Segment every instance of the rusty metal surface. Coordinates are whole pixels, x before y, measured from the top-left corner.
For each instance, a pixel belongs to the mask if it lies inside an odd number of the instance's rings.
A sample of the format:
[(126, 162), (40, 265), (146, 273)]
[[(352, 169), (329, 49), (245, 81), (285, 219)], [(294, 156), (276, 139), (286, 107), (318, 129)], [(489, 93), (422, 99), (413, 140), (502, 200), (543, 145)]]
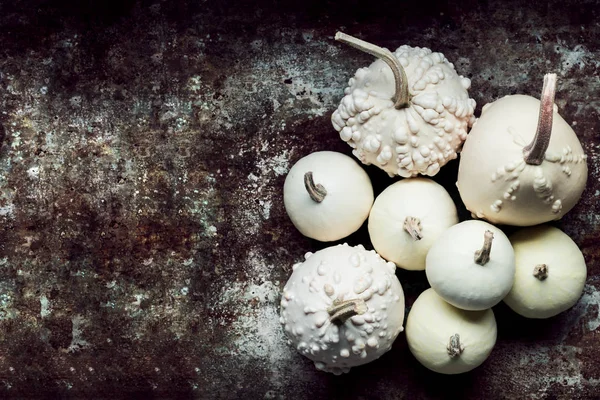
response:
[[(600, 234), (599, 133), (600, 5), (596, 2), (466, 2), (459, 5), (396, 2), (329, 2), (133, 1), (106, 3), (23, 0), (0, 5), (0, 396), (108, 396), (132, 395), (210, 398), (541, 398), (600, 398)], [(479, 106), (509, 93), (538, 94), (543, 74), (554, 70), (559, 76), (557, 103), (564, 118), (574, 126), (589, 157), (590, 182), (579, 205), (558, 224), (582, 247), (590, 274), (583, 297), (573, 309), (547, 321), (522, 320), (502, 305), (495, 308), (499, 329), (498, 343), (487, 363), (470, 373), (453, 377), (435, 375), (419, 365), (411, 355), (402, 334), (383, 358), (339, 378), (321, 372), (287, 345), (278, 322), (279, 295), (294, 262), (324, 245), (302, 237), (287, 218), (281, 198), (285, 174), (295, 161), (312, 151), (328, 149), (350, 154), (350, 148), (339, 139), (329, 120), (353, 71), (373, 60), (333, 41), (338, 29), (392, 49), (403, 44), (429, 47), (446, 55), (460, 73), (473, 79), (471, 94)], [(410, 305), (427, 284), (423, 273), (398, 272)], [(457, 166), (453, 161), (436, 177), (459, 202), (454, 184)], [(367, 167), (378, 193), (392, 181), (382, 171)], [(364, 227), (347, 241), (371, 247)]]

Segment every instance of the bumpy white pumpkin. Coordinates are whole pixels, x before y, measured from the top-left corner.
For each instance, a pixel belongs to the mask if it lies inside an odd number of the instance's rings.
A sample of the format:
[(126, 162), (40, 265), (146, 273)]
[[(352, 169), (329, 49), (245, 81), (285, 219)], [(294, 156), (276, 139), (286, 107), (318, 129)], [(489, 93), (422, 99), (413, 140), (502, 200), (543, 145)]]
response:
[(481, 116), (473, 126), (461, 152), (457, 185), (464, 203), (474, 216), (485, 219), (493, 223), (521, 226), (530, 226), (558, 219), (575, 206), (581, 196), (587, 180), (586, 156), (574, 131), (558, 113), (553, 105), (556, 81), (556, 74), (545, 75), (541, 102), (530, 96), (519, 95), (507, 96), (483, 107)]
[(394, 273), (395, 265), (384, 260), (374, 251), (366, 251), (362, 245), (351, 247), (345, 244), (329, 247), (313, 254), (307, 253), (305, 262), (294, 265), (292, 274), (284, 288), (281, 304), (281, 322), (291, 343), (302, 354), (315, 362), (317, 369), (336, 374), (348, 372), (351, 367), (365, 364), (378, 358), (390, 349), (395, 339), (402, 330), (405, 309), (403, 289)]
[(393, 54), (388, 50), (338, 32), (336, 39), (360, 49), (379, 58), (368, 67), (358, 69), (345, 90), (345, 96), (332, 116), (332, 122), (335, 129), (340, 132), (340, 137), (354, 148), (353, 153), (361, 162), (378, 166), (392, 176), (412, 177), (421, 174), (433, 176), (449, 161), (456, 158), (458, 151), (466, 137), (468, 128), (474, 121), (475, 100), (469, 98), (467, 90), (470, 86), (470, 80), (457, 74), (453, 65), (441, 54), (425, 48), (401, 46)]
[(556, 315), (572, 307), (581, 296), (584, 289), (587, 273), (585, 260), (578, 247), (570, 237), (557, 228), (547, 225), (521, 229), (509, 238), (515, 251), (516, 265), (515, 281), (512, 289), (504, 300), (507, 305), (520, 315), (530, 318), (548, 318)]
[(356, 231), (367, 219), (374, 200), (372, 184), (367, 174), (352, 158), (340, 153), (328, 151), (322, 151), (309, 154), (302, 158), (290, 169), (284, 184), (284, 205), (289, 216), (296, 228), (305, 236), (322, 241), (333, 241), (341, 239)]
[(409, 270), (424, 270), (427, 253), (437, 238), (449, 227), (458, 223), (457, 210), (450, 196), (443, 187), (430, 179), (425, 178), (404, 179), (387, 187), (375, 200), (369, 216), (368, 228), (371, 241), (376, 251), (384, 258), (395, 263), (398, 267)]
[(513, 249), (508, 238), (500, 229), (484, 221), (470, 220), (455, 225), (446, 230), (432, 246), (426, 258), (426, 274), (431, 287), (445, 300), (456, 307), (467, 310), (482, 310), (490, 308), (500, 302), (508, 293), (513, 285), (515, 270), (515, 258)]
[(436, 372), (446, 374), (457, 374), (469, 371), (480, 365), (487, 359), (495, 344), (497, 336), (497, 325), (492, 309), (481, 311), (467, 311), (459, 309), (449, 304), (436, 294), (433, 289), (428, 289), (419, 296), (411, 308), (406, 322), (406, 335), (409, 349), (418, 361), (426, 367)]

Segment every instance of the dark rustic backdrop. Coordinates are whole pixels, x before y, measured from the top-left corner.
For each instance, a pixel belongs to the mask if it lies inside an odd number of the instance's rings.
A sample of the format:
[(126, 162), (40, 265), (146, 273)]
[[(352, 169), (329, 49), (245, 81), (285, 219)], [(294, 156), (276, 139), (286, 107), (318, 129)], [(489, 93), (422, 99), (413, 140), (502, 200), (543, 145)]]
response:
[[(592, 399), (600, 397), (600, 228), (599, 139), (600, 3), (592, 1), (467, 1), (458, 3), (415, 1), (205, 1), (68, 1), (18, 0), (0, 3), (0, 396), (105, 397), (136, 395), (147, 397), (361, 399), (481, 398)], [(338, 29), (392, 49), (404, 44), (429, 47), (446, 55), (460, 73), (473, 79), (471, 94), (480, 106), (509, 93), (539, 94), (544, 72), (559, 73), (557, 103), (561, 113), (577, 132), (589, 157), (590, 179), (581, 203), (558, 224), (580, 245), (588, 262), (589, 276), (583, 297), (572, 310), (546, 321), (525, 321), (500, 304), (495, 310), (499, 326), (499, 341), (488, 362), (471, 373), (453, 377), (435, 375), (419, 365), (409, 352), (403, 334), (382, 359), (338, 378), (321, 372), (286, 344), (278, 322), (279, 295), (294, 262), (324, 245), (300, 236), (286, 216), (282, 201), (282, 188), (286, 173), (295, 161), (313, 151), (329, 149), (351, 154), (330, 124), (330, 117), (355, 69), (369, 64), (373, 58), (332, 40)], [(423, 273), (397, 271), (410, 305), (427, 284)], [(454, 184), (458, 163), (452, 161), (436, 178), (459, 200)], [(393, 181), (377, 169), (367, 168), (378, 193)], [(365, 227), (347, 240), (371, 247)]]

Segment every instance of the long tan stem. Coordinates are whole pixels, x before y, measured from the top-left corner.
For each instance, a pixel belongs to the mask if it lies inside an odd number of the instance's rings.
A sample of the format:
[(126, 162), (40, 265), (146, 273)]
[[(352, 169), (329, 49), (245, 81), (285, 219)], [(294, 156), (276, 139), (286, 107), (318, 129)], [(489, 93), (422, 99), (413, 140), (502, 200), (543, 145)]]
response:
[(404, 229), (412, 238), (415, 241), (421, 240), (423, 236), (422, 235), (420, 220), (418, 218), (407, 216), (405, 219), (403, 226)]
[(448, 355), (452, 358), (459, 356), (464, 350), (464, 346), (461, 345), (460, 341), (460, 337), (458, 333), (456, 333), (450, 337), (448, 346), (447, 347), (447, 351)]
[(546, 74), (544, 78), (537, 129), (535, 136), (530, 144), (523, 149), (524, 159), (527, 164), (534, 165), (540, 165), (543, 161), (550, 141), (552, 128), (554, 107), (554, 102), (556, 87), (556, 74)]
[(343, 324), (350, 318), (356, 315), (361, 315), (365, 313), (368, 309), (366, 303), (363, 299), (352, 299), (343, 301), (335, 300), (332, 306), (330, 306), (327, 310), (330, 316), (330, 321), (339, 324)]
[(372, 44), (341, 32), (337, 32), (335, 38), (335, 39), (381, 59), (390, 67), (394, 76), (395, 84), (394, 107), (398, 109), (407, 108), (410, 104), (410, 95), (408, 89), (408, 81), (404, 69), (399, 61), (390, 50)]
[(315, 184), (312, 171), (307, 171), (304, 176), (304, 181), (305, 187), (309, 195), (314, 202), (320, 203), (326, 198), (327, 192), (325, 188), (320, 184)]
[(493, 239), (493, 233), (488, 230), (484, 234), (484, 242), (483, 247), (479, 250), (475, 251), (474, 258), (476, 263), (482, 266), (489, 262), (490, 258), (491, 247)]

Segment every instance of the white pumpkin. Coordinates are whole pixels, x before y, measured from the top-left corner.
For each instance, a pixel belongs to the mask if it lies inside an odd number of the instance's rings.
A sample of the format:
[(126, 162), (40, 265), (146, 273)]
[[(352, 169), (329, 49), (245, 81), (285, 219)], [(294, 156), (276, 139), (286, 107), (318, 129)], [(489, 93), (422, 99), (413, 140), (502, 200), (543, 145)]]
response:
[(504, 300), (507, 305), (520, 315), (530, 318), (548, 318), (556, 315), (570, 308), (577, 303), (583, 292), (587, 274), (587, 270), (585, 260), (580, 250), (570, 237), (557, 228), (547, 225), (522, 229), (511, 235), (510, 240), (515, 251), (516, 267), (515, 282), (511, 290)]
[(351, 247), (346, 244), (329, 247), (314, 253), (307, 253), (305, 263), (294, 265), (292, 274), (284, 288), (281, 304), (281, 322), (291, 343), (300, 353), (313, 361), (318, 369), (336, 374), (348, 372), (350, 368), (373, 361), (389, 350), (398, 334), (403, 331), (403, 321), (405, 309), (403, 289), (395, 274), (395, 265), (382, 259), (375, 251), (368, 251), (362, 246)]
[(481, 116), (473, 126), (461, 152), (457, 185), (463, 202), (475, 217), (485, 219), (495, 224), (504, 224), (520, 226), (529, 226), (559, 219), (577, 203), (584, 189), (587, 179), (586, 156), (574, 131), (558, 113), (553, 103), (556, 83), (556, 74), (549, 74), (544, 77), (544, 85), (541, 102), (531, 96), (519, 95), (507, 96), (484, 106)]
[(426, 274), (431, 287), (445, 300), (456, 307), (467, 310), (482, 310), (490, 308), (500, 302), (508, 293), (513, 285), (515, 270), (515, 258), (513, 249), (507, 236), (498, 228), (483, 221), (469, 220), (450, 227), (438, 238), (429, 251), (426, 258)]
[(430, 179), (424, 178), (415, 178), (402, 180), (387, 187), (375, 200), (369, 216), (368, 228), (371, 241), (376, 251), (384, 258), (395, 263), (398, 267), (409, 270), (424, 270), (427, 253), (437, 238), (449, 227), (458, 223), (457, 210), (448, 192), (440, 185)]
[(493, 311), (489, 309), (481, 311), (468, 311), (459, 309), (447, 303), (431, 289), (427, 289), (416, 300), (409, 312), (406, 325), (406, 336), (409, 348), (411, 352), (419, 362), (429, 369), (439, 373), (448, 374), (460, 374), (471, 370), (479, 366), (487, 359), (495, 344), (497, 336), (497, 326)]
[(387, 172), (391, 176), (413, 177), (419, 174), (433, 176), (449, 161), (457, 157), (457, 153), (467, 135), (468, 128), (474, 121), (475, 100), (469, 98), (467, 90), (470, 86), (470, 80), (457, 74), (453, 65), (441, 54), (425, 48), (401, 46), (393, 53), (387, 50), (342, 33), (338, 33), (335, 38), (379, 58), (367, 68), (360, 68), (350, 80), (338, 109), (332, 114), (332, 122), (335, 129), (340, 132), (340, 137), (354, 148), (353, 153), (364, 164), (373, 164)]
[(325, 242), (339, 240), (358, 230), (368, 216), (374, 200), (372, 184), (366, 172), (350, 157), (340, 153), (328, 151), (321, 151), (312, 153), (302, 158), (290, 169), (284, 184), (284, 205), (289, 216), (296, 228), (305, 236)]

